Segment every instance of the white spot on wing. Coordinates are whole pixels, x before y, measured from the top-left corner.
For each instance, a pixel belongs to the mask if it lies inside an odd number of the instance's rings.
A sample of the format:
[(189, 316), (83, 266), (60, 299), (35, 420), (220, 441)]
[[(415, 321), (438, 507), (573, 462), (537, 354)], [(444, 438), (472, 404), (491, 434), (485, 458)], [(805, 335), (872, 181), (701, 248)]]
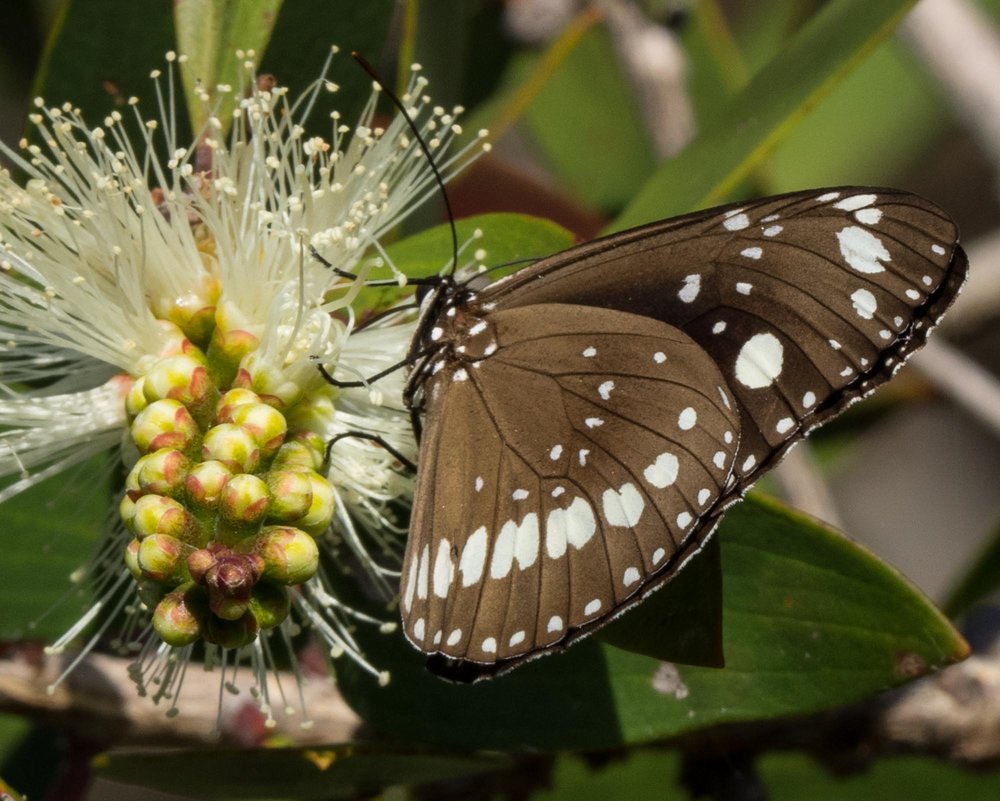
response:
[(602, 494), (602, 505), (604, 516), (609, 525), (616, 527), (633, 527), (639, 521), (646, 505), (643, 497), (633, 483), (625, 483), (616, 491), (611, 487)]
[(579, 550), (592, 538), (596, 531), (596, 522), (591, 505), (583, 497), (578, 497), (566, 508), (551, 509), (546, 519), (545, 538), (546, 552), (550, 558), (558, 558), (564, 555), (568, 544)]
[(873, 226), (879, 223), (883, 215), (881, 209), (875, 208), (865, 208), (855, 212), (854, 217), (860, 222), (866, 225)]
[(425, 618), (420, 618), (414, 623), (413, 630), (414, 638), (421, 641), (424, 639), (425, 631)]
[(816, 198), (817, 201), (825, 203), (836, 199), (840, 196), (840, 192), (834, 191), (832, 192), (828, 192), (821, 195)]
[(915, 301), (920, 299), (921, 295), (919, 291), (914, 289), (907, 289), (905, 293), (908, 298)]
[(590, 453), (589, 449), (580, 449), (578, 453), (578, 458), (580, 466), (586, 466), (587, 457)]
[(944, 255), (946, 252), (945, 248), (938, 244), (931, 245), (931, 251), (938, 255)]
[(775, 427), (777, 432), (780, 434), (784, 434), (791, 430), (794, 425), (793, 419), (789, 417), (784, 417), (778, 421)]
[(891, 256), (880, 239), (866, 229), (855, 226), (849, 226), (836, 233), (841, 253), (848, 265), (858, 272), (865, 274), (875, 274), (883, 272), (885, 268), (881, 262), (891, 262)]
[(478, 476), (475, 480), (475, 491), (478, 493), (483, 489), (484, 483), (482, 476)]
[(868, 290), (861, 288), (852, 293), (851, 298), (854, 308), (857, 314), (864, 319), (872, 320), (877, 309), (877, 303), (873, 294)]
[(597, 354), (597, 350), (592, 346), (585, 348), (582, 354), (585, 358), (594, 358)]
[(604, 424), (604, 420), (600, 418), (594, 417), (584, 419), (585, 423), (588, 428), (594, 428), (599, 427)]
[(602, 383), (598, 388), (598, 392), (601, 398), (605, 400), (609, 400), (611, 392), (614, 388), (615, 384), (611, 379)]
[(446, 598), (451, 584), (454, 579), (454, 565), (452, 561), (450, 550), (450, 543), (446, 537), (440, 541), (435, 559), (432, 584), (434, 594), (440, 598)]
[(738, 282), (735, 287), (738, 293), (744, 295), (750, 295), (752, 288), (752, 284), (745, 282)]
[(712, 332), (714, 334), (720, 334), (726, 330), (727, 324), (725, 321), (718, 321), (713, 325)]
[(733, 213), (732, 216), (727, 217), (723, 224), (726, 229), (730, 231), (735, 231), (744, 229), (749, 226), (749, 220), (746, 214), (740, 213)]
[(404, 610), (408, 612), (412, 605), (414, 594), (416, 590), (417, 582), (418, 559), (413, 558), (410, 563), (410, 567), (403, 602)]
[(653, 354), (654, 361), (659, 364), (665, 363), (666, 359), (666, 355), (662, 352), (659, 351)]
[(690, 513), (685, 511), (679, 514), (676, 519), (677, 526), (682, 530), (686, 529), (693, 519)]
[(673, 453), (665, 452), (657, 457), (655, 461), (644, 470), (644, 477), (654, 487), (662, 489), (673, 484), (677, 478), (679, 466), (678, 458)]
[(469, 537), (466, 541), (459, 562), (459, 571), (461, 575), (461, 582), (463, 587), (468, 587), (478, 582), (482, 577), (487, 553), (487, 531), (485, 526), (480, 526)]
[(626, 569), (623, 578), (623, 584), (627, 587), (640, 581), (641, 575), (639, 571), (636, 567), (633, 566)]
[(468, 379), (468, 375), (467, 371), (463, 368), (459, 368), (454, 372), (453, 377), (453, 381), (464, 381)]
[(595, 598), (586, 604), (584, 610), (584, 615), (589, 616), (596, 614), (600, 610), (602, 603), (600, 599)]
[(497, 649), (497, 643), (495, 638), (491, 637), (485, 639), (482, 644), (482, 651), (485, 653), (496, 653)]
[(755, 455), (751, 455), (746, 458), (741, 467), (742, 472), (748, 472), (753, 469), (757, 461)]
[(803, 408), (810, 409), (816, 402), (816, 395), (811, 391), (809, 391), (804, 394), (802, 401)]
[(783, 367), (783, 345), (772, 333), (761, 333), (753, 336), (745, 342), (738, 354), (735, 365), (735, 377), (745, 386), (752, 389), (758, 389), (772, 385), (781, 374)]
[(524, 641), (526, 637), (526, 632), (522, 630), (517, 632), (516, 632), (510, 637), (509, 642), (509, 647), (514, 647), (518, 645)]
[(547, 632), (551, 633), (560, 631), (564, 628), (562, 618), (557, 615), (553, 615), (549, 620), (547, 624)]
[(446, 642), (447, 645), (452, 647), (458, 644), (461, 639), (462, 632), (461, 629), (454, 629), (449, 635)]
[(550, 460), (554, 461), (558, 460), (561, 456), (563, 451), (563, 447), (560, 443), (552, 447), (549, 453)]
[(777, 236), (779, 234), (783, 231), (783, 226), (779, 225), (773, 225), (764, 229), (763, 232), (764, 236), (771, 237)]
[(711, 491), (707, 488), (702, 488), (699, 492), (697, 498), (699, 506), (704, 506), (711, 496)]
[(666, 554), (665, 550), (661, 547), (655, 550), (652, 556), (652, 561), (653, 565), (655, 565), (662, 561)]
[(724, 451), (719, 451), (714, 454), (713, 458), (713, 462), (717, 468), (722, 469), (726, 466), (725, 465), (726, 455)]
[(833, 205), (835, 208), (846, 211), (854, 211), (869, 206), (876, 201), (876, 195), (872, 194), (861, 194), (847, 197)]
[(741, 255), (749, 259), (758, 260), (762, 257), (763, 252), (761, 247), (748, 247), (741, 251)]
[(524, 500), (529, 497), (529, 491), (522, 488), (517, 488), (512, 494), (512, 499), (516, 501)]
[(678, 418), (678, 425), (681, 430), (689, 430), (694, 427), (697, 421), (697, 415), (696, 410), (692, 407), (686, 407), (681, 412)]
[(683, 286), (678, 292), (678, 298), (685, 303), (692, 303), (698, 296), (700, 290), (701, 274), (692, 274), (685, 277)]

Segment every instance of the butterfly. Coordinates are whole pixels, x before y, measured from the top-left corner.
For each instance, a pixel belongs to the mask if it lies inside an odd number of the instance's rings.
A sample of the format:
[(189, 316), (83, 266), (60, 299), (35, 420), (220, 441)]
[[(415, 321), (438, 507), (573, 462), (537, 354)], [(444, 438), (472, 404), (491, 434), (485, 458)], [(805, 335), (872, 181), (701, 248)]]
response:
[(402, 569), (400, 603), (405, 636), (441, 674), (467, 679), (496, 675), (537, 656), (559, 650), (602, 626), (672, 578), (710, 537), (725, 511), (796, 442), (889, 379), (924, 340), (960, 291), (968, 266), (955, 225), (944, 212), (920, 197), (893, 189), (845, 187), (791, 193), (689, 214), (581, 244), (479, 289), (446, 275), (425, 295), (411, 348), (406, 403), (423, 427), (409, 537)]

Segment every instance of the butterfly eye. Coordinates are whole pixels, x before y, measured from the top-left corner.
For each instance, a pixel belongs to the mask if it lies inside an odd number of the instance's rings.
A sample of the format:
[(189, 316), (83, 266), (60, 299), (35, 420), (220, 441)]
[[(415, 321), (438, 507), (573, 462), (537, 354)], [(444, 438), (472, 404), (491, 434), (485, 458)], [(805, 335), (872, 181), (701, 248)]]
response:
[[(883, 383), (919, 346), (953, 300), (965, 279), (967, 263), (948, 215), (918, 197), (893, 190), (843, 188), (794, 193), (672, 219), (584, 244), (477, 291), (473, 310), (467, 289), (446, 280), (414, 339), (414, 354), (430, 340), (440, 345), (414, 369), (415, 396), (426, 402), (426, 425), (401, 586), (403, 629), (410, 641), (453, 674), (491, 675), (592, 632), (674, 575), (709, 538), (723, 511), (807, 433)], [(441, 314), (474, 321), (468, 325), (444, 325)]]

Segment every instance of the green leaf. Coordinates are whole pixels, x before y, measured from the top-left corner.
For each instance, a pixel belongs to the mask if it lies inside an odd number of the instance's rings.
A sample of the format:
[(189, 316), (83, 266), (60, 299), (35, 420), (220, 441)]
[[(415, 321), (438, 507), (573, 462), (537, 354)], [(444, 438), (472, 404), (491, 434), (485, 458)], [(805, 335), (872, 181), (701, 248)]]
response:
[(616, 230), (720, 203), (768, 154), (840, 81), (841, 82), (895, 27), (915, 0), (886, 0), (876, 3), (865, 0), (834, 0), (828, 3), (791, 39), (783, 51), (771, 61), (739, 92), (680, 155), (661, 166), (611, 227)]
[(601, 630), (598, 635), (602, 641), (625, 650), (662, 660), (716, 668), (724, 666), (722, 634), (723, 611), (721, 552), (718, 537), (713, 536), (702, 548), (698, 556), (663, 588), (641, 602), (638, 607)]
[[(0, 505), (0, 538), (4, 556), (0, 564), (0, 608), (3, 612), (0, 628), (0, 640), (27, 638), (51, 639), (61, 634), (78, 619), (89, 587), (74, 588), (69, 576), (85, 562), (104, 534), (110, 495), (107, 485), (94, 480), (95, 476), (107, 476), (108, 468), (105, 458), (95, 458), (62, 476), (54, 477)], [(65, 597), (74, 589), (79, 589), (81, 596)]]
[(956, 585), (944, 605), (944, 609), (950, 616), (954, 617), (964, 612), (971, 606), (1000, 588), (1000, 526), (998, 526), (993, 536), (966, 574)]
[(170, 3), (159, 2), (138, 4), (131, 0), (63, 0), (45, 46), (33, 89), (34, 94), (43, 96), (50, 105), (57, 105), (67, 101), (82, 109), (85, 119), (92, 124), (99, 122), (110, 109), (123, 106), (131, 95), (148, 98), (154, 94), (149, 76), (152, 69), (164, 67), (164, 54), (175, 47)]
[(601, 748), (671, 737), (703, 726), (807, 713), (855, 701), (966, 656), (968, 647), (943, 616), (901, 576), (842, 535), (769, 499), (752, 497), (728, 513), (718, 533), (722, 549), (725, 669), (675, 665), (605, 645), (590, 637), (562, 654), (531, 662), (503, 677), (471, 686), (449, 685), (423, 670), (423, 657), (397, 636), (368, 637), (363, 644), (373, 665), (391, 670), (392, 682), (384, 689), (345, 659), (337, 666), (340, 688), (351, 705), (373, 726), (402, 741), (484, 748)]
[[(486, 252), (478, 261), (492, 268), (502, 265), (511, 265), (509, 270), (498, 270), (491, 273), (493, 279), (520, 266), (524, 260), (534, 260), (567, 248), (573, 241), (573, 235), (555, 223), (541, 218), (509, 213), (496, 213), (456, 220), (457, 239), (460, 247), (467, 242), (472, 242), (460, 258), (460, 264), (469, 261), (478, 249)], [(445, 223), (394, 243), (385, 250), (394, 265), (409, 278), (425, 277), (437, 274), (449, 266), (452, 259), (452, 243), (450, 227)], [(391, 287), (367, 287), (360, 292), (355, 307), (361, 309), (380, 309), (399, 298), (399, 290)], [(390, 273), (386, 269), (371, 276), (388, 277)], [(472, 240), (475, 230), (482, 231), (482, 237)]]
[(992, 801), (1000, 796), (1000, 774), (974, 773), (955, 765), (924, 757), (897, 757), (878, 760), (865, 770), (845, 776), (835, 776), (808, 757), (797, 754), (770, 754), (758, 760), (758, 772), (768, 790), (770, 801), (798, 801), (803, 798), (812, 801), (894, 801), (898, 799), (909, 801), (938, 801), (949, 797), (965, 801)]
[[(654, 152), (629, 84), (618, 65), (618, 60), (606, 29), (596, 25), (583, 37), (541, 89), (526, 114), (525, 121), (547, 162), (574, 197), (587, 206), (607, 211), (619, 209), (631, 199), (655, 166)], [(538, 56), (521, 60), (520, 68), (526, 74)]]
[[(205, 90), (214, 99), (216, 86), (223, 83), (237, 88), (245, 75), (243, 61), (250, 60), (257, 64), (269, 41), (282, 0), (259, 0), (249, 3), (238, 0), (174, 0), (174, 19), (178, 50), (188, 58), (188, 68), (181, 73), (189, 109), (193, 134), (198, 135), (213, 110), (226, 130), (231, 122), (236, 99), (230, 91), (224, 94), (218, 109), (213, 109), (212, 102), (203, 103), (198, 95)], [(254, 57), (237, 58), (236, 49), (256, 52)]]
[(254, 750), (199, 749), (154, 753), (144, 751), (140, 753), (116, 752), (98, 757), (94, 765), (103, 777), (167, 792), (189, 794), (208, 801), (250, 801), (254, 799), (350, 799), (369, 796), (388, 786), (438, 781), (501, 769), (507, 766), (507, 760), (500, 756), (436, 753), (416, 748), (401, 749), (361, 743), (302, 748), (283, 748)]

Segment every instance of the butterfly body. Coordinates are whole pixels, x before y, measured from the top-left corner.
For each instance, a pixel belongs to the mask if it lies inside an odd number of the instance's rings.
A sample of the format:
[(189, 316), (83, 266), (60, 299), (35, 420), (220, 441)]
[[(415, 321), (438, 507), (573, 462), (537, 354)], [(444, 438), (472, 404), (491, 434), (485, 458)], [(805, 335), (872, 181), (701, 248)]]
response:
[(536, 655), (560, 648), (599, 627), (670, 578), (711, 534), (723, 511), (805, 434), (887, 380), (915, 349), (957, 294), (967, 269), (952, 220), (928, 202), (897, 190), (845, 188), (796, 193), (689, 215), (582, 244), (476, 291), (447, 278), (428, 298), (410, 353), (416, 358), (406, 400), (425, 419), (414, 507), (400, 591), (405, 634), (418, 649), (473, 677), (499, 672)]

